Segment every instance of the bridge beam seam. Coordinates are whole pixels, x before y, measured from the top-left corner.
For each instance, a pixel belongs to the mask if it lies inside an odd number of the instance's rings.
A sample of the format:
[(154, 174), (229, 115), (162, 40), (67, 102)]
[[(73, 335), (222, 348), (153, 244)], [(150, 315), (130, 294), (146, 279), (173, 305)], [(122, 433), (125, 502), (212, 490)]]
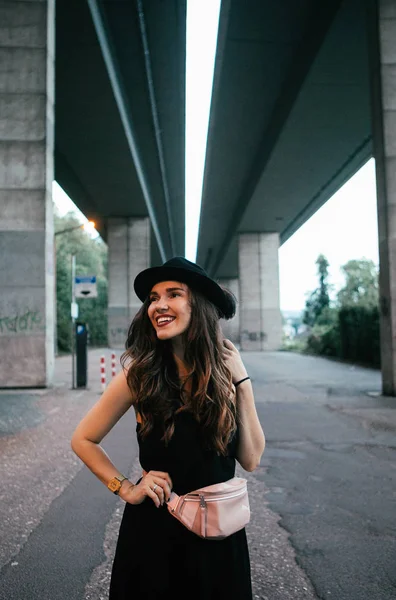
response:
[(102, 12), (98, 4), (97, 0), (88, 0), (88, 4), (91, 14), (113, 91), (120, 115), (139, 181), (147, 208), (150, 220), (160, 253), (162, 261), (166, 261), (167, 257), (163, 241), (155, 213), (154, 206), (149, 186), (137, 141), (137, 138), (130, 111), (128, 109), (128, 102), (120, 80), (118, 66), (114, 52), (111, 47), (111, 43)]
[(171, 249), (174, 256), (175, 252), (175, 242), (174, 231), (169, 192), (162, 140), (162, 136), (157, 107), (151, 63), (150, 51), (147, 37), (147, 33), (143, 5), (141, 0), (137, 0), (138, 18), (143, 50), (147, 83), (156, 142), (158, 158), (161, 174), (162, 184), (165, 202), (169, 231)]
[[(236, 230), (242, 221), (243, 217), (259, 181), (263, 171), (269, 160), (284, 125), (289, 117), (296, 99), (321, 45), (341, 4), (341, 0), (334, 2), (328, 1), (322, 9), (322, 15), (320, 20), (311, 19), (312, 27), (310, 33), (301, 45), (294, 59), (290, 77), (286, 79), (274, 108), (267, 128), (263, 133), (262, 142), (257, 152), (251, 168), (243, 183), (241, 192), (233, 210), (226, 233), (216, 251), (211, 254), (210, 261), (206, 258), (206, 268), (212, 276), (217, 272), (235, 234), (243, 232)], [(215, 127), (211, 117), (209, 125), (209, 132)], [(218, 65), (222, 66), (222, 58), (218, 56), (216, 60)], [(216, 106), (212, 107), (212, 114), (216, 115)], [(205, 200), (205, 187), (202, 200)], [(208, 176), (205, 172), (205, 182)], [(220, 17), (223, 18), (223, 9)], [(228, 13), (224, 18), (228, 19)], [(210, 153), (211, 148), (207, 147)]]

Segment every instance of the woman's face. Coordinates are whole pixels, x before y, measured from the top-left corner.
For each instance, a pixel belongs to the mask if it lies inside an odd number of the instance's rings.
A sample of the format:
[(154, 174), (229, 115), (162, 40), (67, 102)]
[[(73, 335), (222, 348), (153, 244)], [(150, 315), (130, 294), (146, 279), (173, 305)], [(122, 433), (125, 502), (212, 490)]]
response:
[(190, 291), (187, 285), (183, 283), (175, 281), (165, 281), (156, 284), (152, 289), (149, 296), (150, 302), (148, 309), (148, 315), (157, 335), (157, 338), (163, 340), (172, 339), (182, 334), (188, 328), (191, 318)]

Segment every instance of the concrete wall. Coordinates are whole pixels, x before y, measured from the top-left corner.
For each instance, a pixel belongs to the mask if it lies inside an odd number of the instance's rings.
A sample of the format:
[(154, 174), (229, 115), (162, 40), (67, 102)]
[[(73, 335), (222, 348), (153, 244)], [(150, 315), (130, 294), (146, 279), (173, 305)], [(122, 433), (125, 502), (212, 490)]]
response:
[(0, 387), (30, 387), (45, 386), (51, 383), (54, 363), (54, 265), (52, 199), (54, 127), (54, 0), (25, 2), (0, 1), (0, 264)]
[(222, 279), (218, 280), (218, 283), (233, 293), (237, 300), (237, 307), (236, 314), (234, 318), (230, 320), (226, 320), (222, 319), (220, 322), (225, 337), (230, 340), (235, 344), (239, 345), (240, 339), (240, 334), (239, 327), (240, 329), (239, 316), (239, 283), (237, 278), (230, 279)]
[(389, 0), (370, 1), (368, 3), (368, 13), (370, 64), (370, 78), (372, 85), (372, 125), (374, 154), (376, 162), (377, 195), (380, 273), (380, 308), (381, 356), (383, 393), (387, 395), (396, 395), (396, 2)]
[(112, 218), (108, 220), (109, 274), (108, 323), (108, 339), (110, 348), (124, 348), (130, 323), (142, 304), (134, 292), (133, 285), (136, 275), (142, 270), (150, 266), (150, 224), (148, 218), (139, 219), (127, 218)]
[(279, 239), (278, 233), (251, 233), (239, 235), (239, 289), (240, 311), (240, 342), (242, 350), (276, 350), (280, 348), (282, 339), (282, 328), (279, 293), (279, 263), (278, 259)]

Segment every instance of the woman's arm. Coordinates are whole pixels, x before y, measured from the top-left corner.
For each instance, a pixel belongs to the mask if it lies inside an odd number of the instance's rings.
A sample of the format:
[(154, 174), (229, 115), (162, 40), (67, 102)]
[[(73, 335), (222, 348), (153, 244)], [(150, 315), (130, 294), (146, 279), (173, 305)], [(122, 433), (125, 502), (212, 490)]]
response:
[[(122, 475), (99, 444), (102, 440), (131, 406), (133, 401), (130, 389), (129, 389), (124, 371), (123, 370), (113, 378), (99, 400), (81, 421), (77, 427), (72, 437), (71, 444), (72, 449), (93, 473), (106, 485), (113, 477)], [(120, 492), (129, 486), (126, 479), (122, 484)]]
[[(122, 370), (111, 382), (99, 400), (78, 425), (72, 437), (71, 444), (73, 450), (86, 465), (106, 486), (112, 478), (122, 475), (99, 444), (119, 420), (127, 411), (133, 403), (133, 398), (127, 383), (125, 372)], [(169, 499), (172, 487), (172, 482), (169, 474), (161, 471), (151, 471), (146, 473), (138, 485), (134, 485), (127, 478), (122, 483), (118, 495), (124, 500), (132, 504), (140, 504), (149, 496), (157, 507), (163, 505), (164, 501)]]
[[(257, 413), (255, 405), (252, 385), (250, 379), (248, 379), (236, 387), (236, 393), (237, 415), (239, 430), (239, 441), (237, 451), (237, 460), (246, 471), (253, 471), (259, 466), (261, 457), (265, 448), (265, 438)], [(231, 371), (234, 384), (248, 376), (247, 372), (237, 349), (230, 340), (224, 340), (227, 365)]]
[(261, 457), (265, 448), (265, 438), (257, 413), (255, 405), (252, 385), (250, 379), (245, 381), (236, 387), (237, 415), (239, 430), (239, 442), (237, 450), (237, 460), (246, 471), (253, 471), (259, 466)]

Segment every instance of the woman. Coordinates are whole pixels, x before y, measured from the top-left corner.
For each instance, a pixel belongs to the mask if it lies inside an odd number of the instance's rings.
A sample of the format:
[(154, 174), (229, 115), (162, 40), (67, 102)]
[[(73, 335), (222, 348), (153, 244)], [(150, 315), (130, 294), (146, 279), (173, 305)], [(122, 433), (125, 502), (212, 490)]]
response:
[[(259, 463), (265, 446), (265, 438), (256, 413), (251, 383), (238, 351), (221, 333), (219, 318), (232, 318), (235, 313), (235, 298), (211, 279), (200, 266), (177, 256), (160, 266), (144, 270), (135, 279), (134, 288), (143, 305), (132, 322), (122, 360), (123, 371), (113, 379), (98, 402), (83, 419), (73, 435), (72, 448), (99, 479), (126, 502), (113, 566), (109, 600), (151, 600), (183, 598), (206, 600), (247, 600), (252, 597), (249, 558), (245, 528), (220, 541), (205, 540), (191, 532), (169, 514), (166, 505), (172, 490), (181, 495), (205, 486), (226, 481), (235, 475), (235, 458), (246, 471), (253, 471)], [(135, 485), (119, 472), (99, 444), (104, 437), (132, 405), (136, 414), (142, 476)]]

